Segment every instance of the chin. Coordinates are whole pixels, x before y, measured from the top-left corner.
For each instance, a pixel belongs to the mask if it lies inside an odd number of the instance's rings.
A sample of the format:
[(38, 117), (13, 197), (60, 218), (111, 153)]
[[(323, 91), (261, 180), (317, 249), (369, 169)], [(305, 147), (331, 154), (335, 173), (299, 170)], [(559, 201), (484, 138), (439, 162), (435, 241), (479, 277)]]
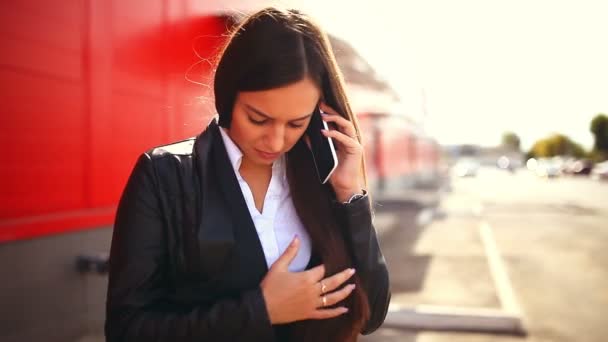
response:
[(259, 157), (254, 154), (253, 159), (250, 155), (246, 158), (251, 162), (249, 163), (260, 166), (272, 166), (275, 160), (270, 160), (262, 158)]
[(274, 160), (257, 159), (256, 162), (257, 164), (262, 165), (268, 166), (272, 166), (275, 161), (279, 159), (278, 158)]

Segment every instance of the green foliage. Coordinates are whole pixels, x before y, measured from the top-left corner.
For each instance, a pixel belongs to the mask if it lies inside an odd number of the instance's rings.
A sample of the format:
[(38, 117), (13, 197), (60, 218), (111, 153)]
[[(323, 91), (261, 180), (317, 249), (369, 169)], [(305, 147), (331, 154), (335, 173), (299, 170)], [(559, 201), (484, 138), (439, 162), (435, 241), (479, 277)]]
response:
[(578, 158), (586, 157), (585, 151), (580, 144), (573, 141), (568, 137), (562, 134), (554, 134), (546, 138), (537, 141), (528, 153), (527, 156), (537, 158), (542, 157), (565, 156), (570, 156)]
[(592, 120), (590, 126), (590, 130), (594, 137), (594, 150), (599, 153), (604, 152), (608, 152), (608, 116), (602, 113), (598, 113)]
[(594, 163), (598, 163), (603, 161), (608, 160), (608, 152), (606, 151), (602, 151), (595, 149), (590, 152), (589, 153), (589, 159), (591, 159)]
[(515, 151), (520, 151), (520, 146), (521, 142), (519, 137), (518, 136), (518, 135), (513, 132), (505, 132), (502, 136), (502, 138), (501, 145), (506, 148)]
[[(608, 115), (599, 112), (592, 120), (590, 124), (590, 130), (594, 137), (594, 146), (592, 150), (587, 153), (580, 144), (576, 143), (566, 136), (562, 134), (554, 134), (546, 138), (538, 140), (526, 154), (527, 158), (551, 157), (560, 155), (563, 156), (571, 156), (577, 158), (588, 158), (595, 162), (599, 162), (608, 160)], [(506, 132), (503, 136), (503, 146), (505, 143), (506, 139), (511, 139)]]

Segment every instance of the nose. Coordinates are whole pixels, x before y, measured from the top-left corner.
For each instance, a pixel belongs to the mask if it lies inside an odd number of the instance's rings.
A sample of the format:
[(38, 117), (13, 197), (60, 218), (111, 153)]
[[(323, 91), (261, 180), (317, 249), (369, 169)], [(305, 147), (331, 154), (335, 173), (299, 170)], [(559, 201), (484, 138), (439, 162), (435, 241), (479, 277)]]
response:
[(272, 125), (269, 131), (266, 136), (266, 144), (267, 152), (273, 153), (277, 153), (281, 152), (284, 146), (285, 134), (285, 128), (281, 125)]

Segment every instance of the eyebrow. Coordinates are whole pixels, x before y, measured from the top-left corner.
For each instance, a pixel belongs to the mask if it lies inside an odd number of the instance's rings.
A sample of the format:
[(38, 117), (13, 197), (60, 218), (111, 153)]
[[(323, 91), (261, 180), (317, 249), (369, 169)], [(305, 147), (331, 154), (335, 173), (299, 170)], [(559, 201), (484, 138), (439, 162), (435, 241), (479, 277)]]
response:
[[(259, 115), (264, 117), (268, 119), (274, 120), (274, 118), (251, 106), (247, 104), (244, 104), (248, 109), (254, 112)], [(312, 114), (312, 113), (301, 117), (290, 120), (288, 121), (297, 121), (305, 119), (311, 116)]]

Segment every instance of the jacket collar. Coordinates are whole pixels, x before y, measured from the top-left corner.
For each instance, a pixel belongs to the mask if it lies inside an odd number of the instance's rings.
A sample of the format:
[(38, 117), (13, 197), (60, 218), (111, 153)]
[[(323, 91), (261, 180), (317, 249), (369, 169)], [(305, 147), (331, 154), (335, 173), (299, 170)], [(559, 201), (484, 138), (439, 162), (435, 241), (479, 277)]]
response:
[[(200, 190), (198, 198), (198, 237), (200, 246), (202, 266), (207, 270), (221, 268), (226, 257), (230, 255), (236, 244), (236, 238), (243, 241), (239, 243), (239, 248), (245, 248), (243, 252), (251, 256), (248, 265), (242, 269), (249, 273), (242, 276), (261, 277), (268, 271), (262, 247), (259, 238), (242, 193), (222, 139), (219, 126), (214, 117), (207, 127), (195, 140), (193, 151), (193, 157)], [(204, 248), (209, 247), (215, 250), (209, 259), (210, 251)]]

